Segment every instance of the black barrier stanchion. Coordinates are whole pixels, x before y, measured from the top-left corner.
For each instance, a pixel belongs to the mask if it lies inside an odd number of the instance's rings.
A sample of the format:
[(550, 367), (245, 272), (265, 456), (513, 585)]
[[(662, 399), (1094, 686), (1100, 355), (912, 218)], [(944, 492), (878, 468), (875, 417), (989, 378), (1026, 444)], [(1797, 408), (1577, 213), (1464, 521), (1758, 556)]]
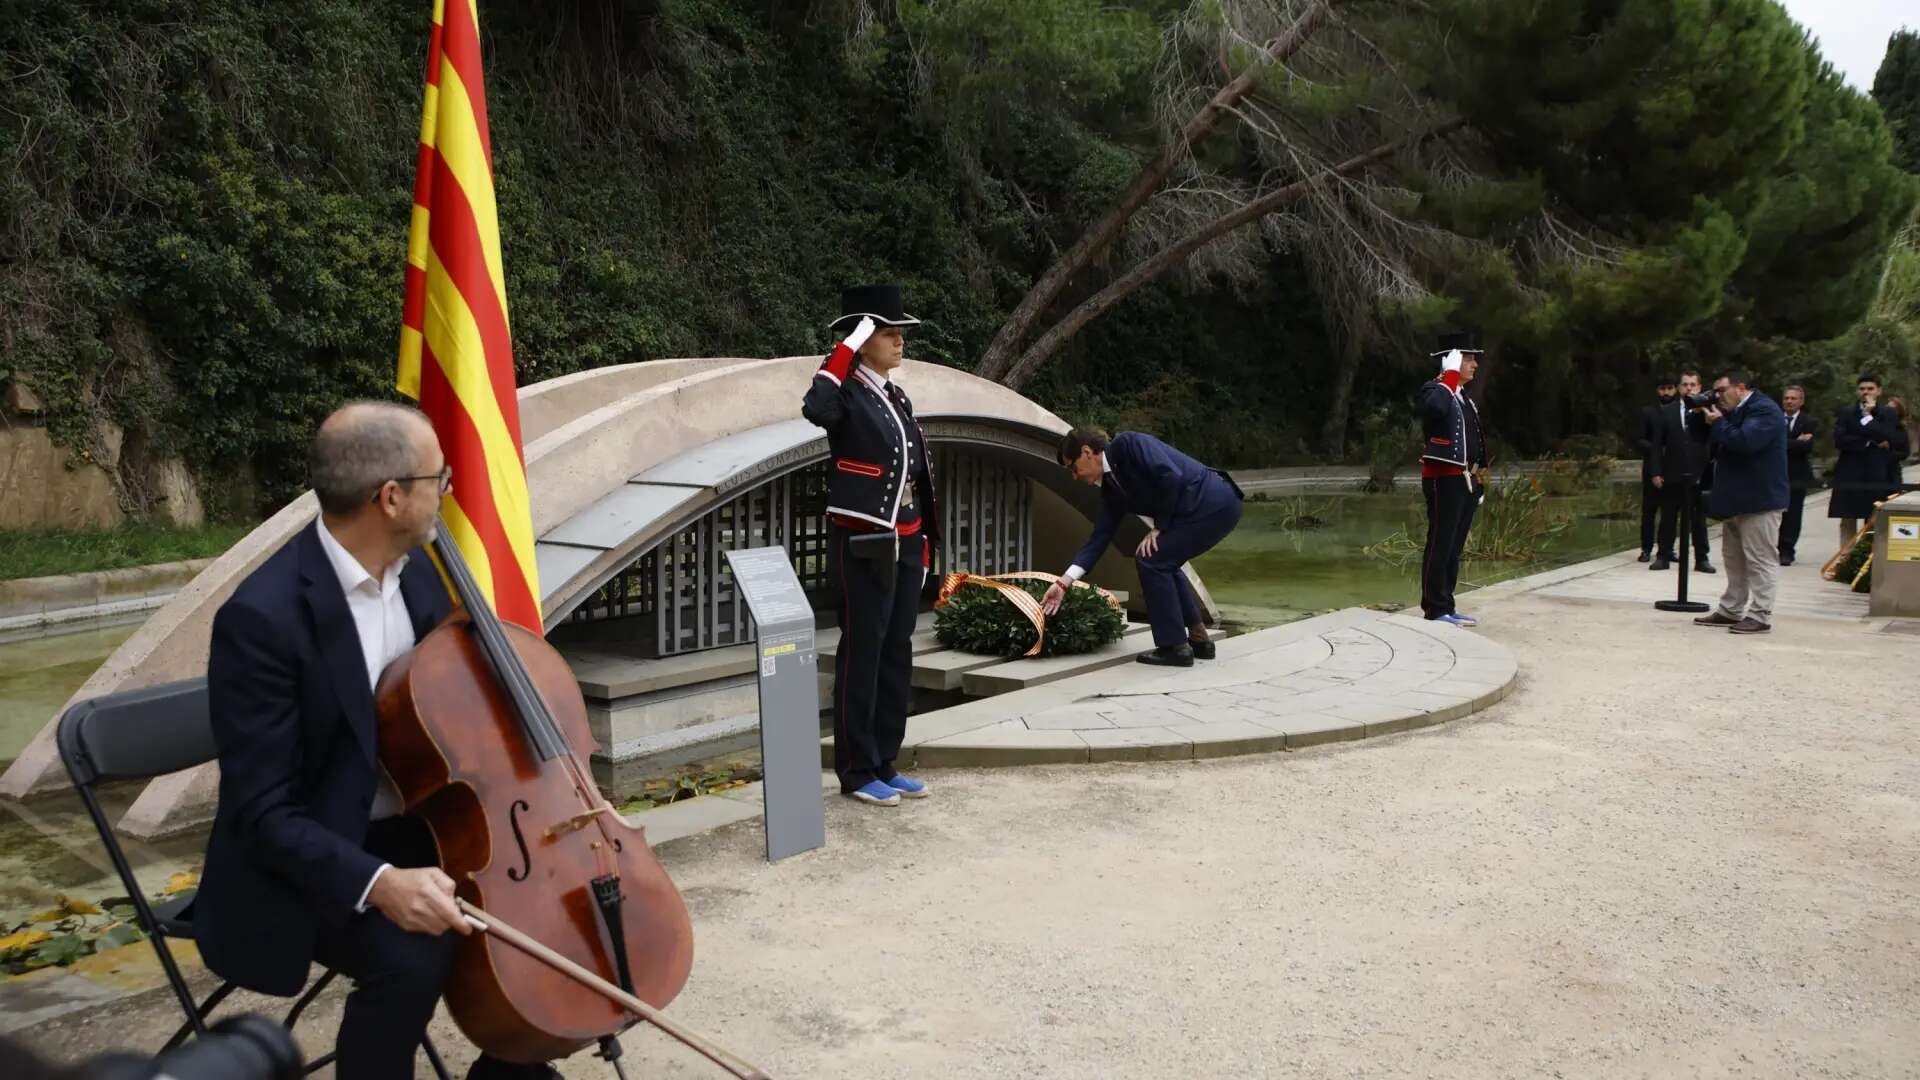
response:
[(1654, 605), (1657, 609), (1670, 612), (1705, 613), (1710, 609), (1708, 604), (1688, 600), (1688, 585), (1691, 562), (1690, 540), (1697, 499), (1696, 481), (1689, 477), (1682, 486), (1680, 511), (1676, 523), (1679, 535), (1677, 557), (1677, 594), (1675, 599), (1656, 601)]

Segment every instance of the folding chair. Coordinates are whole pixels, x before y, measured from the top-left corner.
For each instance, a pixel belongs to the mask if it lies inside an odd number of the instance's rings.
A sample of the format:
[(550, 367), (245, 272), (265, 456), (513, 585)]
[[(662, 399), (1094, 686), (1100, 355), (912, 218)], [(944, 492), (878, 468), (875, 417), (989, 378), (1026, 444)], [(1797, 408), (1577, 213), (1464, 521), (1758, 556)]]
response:
[[(98, 800), (95, 787), (105, 781), (147, 779), (198, 766), (218, 757), (210, 718), (204, 677), (77, 701), (60, 719), (57, 735), (59, 753), (135, 911), (138, 924), (147, 935), (187, 1019), (164, 1046), (170, 1050), (190, 1037), (207, 1034), (207, 1017), (237, 987), (224, 981), (204, 1001), (197, 1004), (167, 944), (167, 938), (193, 940), (192, 892), (153, 905), (148, 902)], [(283, 1020), (288, 1029), (336, 975), (327, 969), (296, 1002)], [(446, 1067), (430, 1040), (423, 1038), (423, 1048), (439, 1080), (450, 1080)], [(331, 1052), (305, 1067), (310, 1074), (332, 1063), (336, 1055)]]

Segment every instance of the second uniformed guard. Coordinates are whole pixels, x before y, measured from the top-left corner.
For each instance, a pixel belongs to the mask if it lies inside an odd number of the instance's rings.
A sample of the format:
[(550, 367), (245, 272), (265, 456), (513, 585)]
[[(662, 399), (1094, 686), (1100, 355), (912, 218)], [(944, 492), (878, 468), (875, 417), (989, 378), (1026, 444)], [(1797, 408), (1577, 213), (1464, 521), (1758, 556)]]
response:
[(1463, 390), (1473, 379), (1482, 352), (1470, 331), (1441, 334), (1438, 351), (1431, 355), (1441, 360), (1441, 374), (1421, 387), (1420, 407), (1423, 424), (1422, 487), (1429, 527), (1422, 562), (1422, 609), (1426, 619), (1464, 626), (1476, 625), (1476, 620), (1456, 610), (1454, 594), (1462, 555), (1478, 504), (1484, 499), (1486, 443), (1477, 408)]
[(908, 397), (890, 377), (904, 360), (903, 329), (920, 323), (903, 311), (899, 286), (873, 285), (844, 289), (833, 331), (846, 335), (819, 368), (803, 401), (802, 415), (827, 432), (831, 456), (828, 501), (829, 582), (837, 603), (841, 638), (835, 653), (834, 756), (842, 793), (865, 803), (888, 807), (929, 794), (926, 784), (896, 772), (894, 763), (903, 739), (911, 696), (911, 639), (939, 531), (931, 459)]

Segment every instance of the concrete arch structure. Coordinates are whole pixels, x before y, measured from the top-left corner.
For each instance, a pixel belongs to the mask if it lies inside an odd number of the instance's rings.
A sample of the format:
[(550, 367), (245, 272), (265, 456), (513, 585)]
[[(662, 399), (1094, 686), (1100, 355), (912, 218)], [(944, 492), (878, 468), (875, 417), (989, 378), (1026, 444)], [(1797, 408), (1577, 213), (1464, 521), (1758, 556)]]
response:
[[(742, 492), (825, 459), (825, 435), (796, 416), (819, 360), (814, 356), (769, 359), (726, 358), (661, 360), (591, 370), (525, 387), (519, 394), (545, 620), (550, 629), (563, 622), (588, 596), (675, 530)], [(1098, 505), (1094, 490), (1072, 483), (1052, 456), (1067, 423), (1014, 391), (960, 371), (911, 363), (899, 373), (933, 446), (967, 447), (1019, 470), (1033, 481), (1035, 565), (1065, 565)], [(241, 581), (312, 519), (318, 506), (309, 492), (289, 504), (219, 558), (142, 625), (76, 692), (75, 700), (204, 674), (211, 617)], [(159, 835), (192, 825), (210, 814), (217, 773), (210, 767), (153, 781), (123, 817), (121, 827), (136, 835)], [(53, 744), (51, 720), (0, 780), (0, 796), (18, 798), (66, 784)], [(1090, 577), (1101, 584), (1139, 595), (1132, 563), (1111, 551)], [(1145, 524), (1130, 521), (1118, 540), (1125, 547), (1144, 534)]]

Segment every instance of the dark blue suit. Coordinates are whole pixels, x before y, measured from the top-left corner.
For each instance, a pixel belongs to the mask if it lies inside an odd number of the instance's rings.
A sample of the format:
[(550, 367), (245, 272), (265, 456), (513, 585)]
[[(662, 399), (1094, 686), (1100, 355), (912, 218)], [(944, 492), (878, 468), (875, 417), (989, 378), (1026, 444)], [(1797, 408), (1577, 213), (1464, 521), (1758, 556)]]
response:
[(1182, 570), (1184, 564), (1214, 547), (1239, 523), (1244, 497), (1232, 480), (1150, 435), (1125, 431), (1113, 437), (1105, 453), (1109, 471), (1101, 483), (1102, 510), (1091, 535), (1073, 563), (1089, 571), (1104, 553), (1126, 514), (1150, 517), (1160, 534), (1156, 554), (1135, 559), (1157, 647), (1170, 648), (1188, 640), (1188, 628), (1203, 621), (1198, 601)]
[[(378, 778), (376, 714), (360, 642), (341, 584), (313, 525), (309, 525), (245, 579), (214, 617), (208, 668), (209, 704), (221, 765), (218, 805), (202, 883), (192, 911), (196, 938), (206, 965), (223, 977), (255, 991), (289, 996), (301, 988), (315, 959), (361, 981), (348, 1003), (340, 1041), (342, 1076), (411, 1075), (413, 1056), (451, 964), (453, 939), (405, 933), (377, 911), (354, 910), (377, 867), (431, 865), (432, 844), (412, 818), (395, 818), (368, 826)], [(401, 588), (417, 641), (447, 616), (452, 605), (430, 559), (418, 548), (401, 574)]]
[(1711, 426), (1709, 436), (1714, 456), (1714, 485), (1708, 493), (1708, 514), (1718, 519), (1785, 509), (1790, 501), (1786, 423), (1783, 411), (1771, 398), (1756, 389), (1739, 405)]

